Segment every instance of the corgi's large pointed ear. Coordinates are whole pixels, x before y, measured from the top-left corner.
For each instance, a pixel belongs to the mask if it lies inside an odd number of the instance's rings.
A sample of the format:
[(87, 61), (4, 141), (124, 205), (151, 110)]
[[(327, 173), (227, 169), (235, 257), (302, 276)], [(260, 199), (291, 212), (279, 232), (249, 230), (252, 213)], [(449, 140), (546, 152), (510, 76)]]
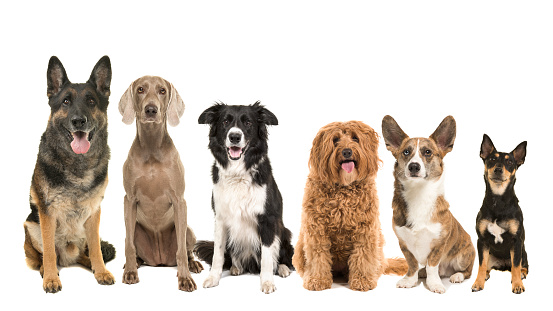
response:
[(198, 123), (201, 124), (208, 124), (212, 125), (218, 121), (218, 117), (220, 110), (226, 105), (222, 103), (216, 103), (210, 107), (202, 112), (198, 119)]
[(430, 137), (432, 139), (435, 141), (442, 153), (442, 156), (444, 156), (453, 149), (454, 142), (456, 137), (456, 123), (455, 119), (451, 116), (447, 116), (447, 117), (443, 119), (441, 123)]
[(135, 114), (133, 98), (134, 81), (128, 88), (122, 96), (119, 103), (118, 108), (120, 113), (123, 117), (122, 122), (128, 125), (132, 124), (135, 118)]
[(110, 88), (112, 73), (110, 60), (108, 56), (103, 56), (97, 63), (93, 69), (88, 82), (96, 86), (97, 91), (104, 96), (108, 97), (110, 94)]
[(517, 166), (517, 167), (521, 165), (525, 162), (526, 152), (527, 142), (525, 141), (521, 143), (512, 151), (512, 155), (513, 153)]
[(185, 109), (185, 105), (182, 99), (173, 84), (169, 82), (171, 88), (170, 93), (170, 97), (167, 110), (167, 117), (169, 125), (173, 126), (173, 127), (178, 125), (183, 114)]
[(491, 154), (496, 150), (492, 141), (490, 137), (486, 134), (484, 134), (482, 144), (481, 143), (480, 157), (484, 160)]
[(395, 155), (397, 154), (398, 148), (402, 145), (403, 141), (409, 137), (399, 126), (393, 117), (386, 115), (382, 121), (382, 128), (383, 136), (387, 150), (391, 151)]
[(50, 98), (55, 95), (56, 95), (60, 92), (62, 87), (67, 83), (70, 83), (65, 70), (60, 60), (56, 56), (52, 56), (49, 61), (47, 72), (47, 97)]

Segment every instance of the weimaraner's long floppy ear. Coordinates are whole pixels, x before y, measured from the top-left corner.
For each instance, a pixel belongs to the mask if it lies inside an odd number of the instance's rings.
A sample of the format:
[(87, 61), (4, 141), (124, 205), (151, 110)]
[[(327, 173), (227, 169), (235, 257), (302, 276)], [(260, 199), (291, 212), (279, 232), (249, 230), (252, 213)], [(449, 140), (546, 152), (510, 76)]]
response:
[(171, 82), (170, 85), (171, 88), (170, 93), (170, 97), (167, 110), (167, 117), (169, 125), (173, 126), (173, 127), (177, 126), (180, 122), (180, 117), (184, 114), (185, 105), (182, 99), (175, 88)]
[(135, 114), (133, 100), (133, 88), (134, 82), (133, 82), (122, 96), (118, 105), (119, 111), (123, 117), (122, 120), (125, 124), (129, 125), (133, 123), (133, 121), (135, 118)]

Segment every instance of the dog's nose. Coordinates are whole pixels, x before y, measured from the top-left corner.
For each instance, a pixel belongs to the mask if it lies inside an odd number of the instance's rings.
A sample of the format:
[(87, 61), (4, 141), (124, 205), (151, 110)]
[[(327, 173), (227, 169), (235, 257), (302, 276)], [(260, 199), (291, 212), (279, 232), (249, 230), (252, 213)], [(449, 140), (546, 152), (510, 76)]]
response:
[(156, 106), (152, 105), (147, 105), (145, 108), (145, 113), (147, 117), (153, 117), (157, 114), (158, 110)]
[(343, 150), (342, 149), (342, 154), (345, 159), (347, 159), (351, 157), (352, 155), (352, 150), (348, 148)]
[(498, 166), (494, 168), (494, 173), (499, 174), (500, 174), (504, 171), (503, 170), (501, 166)]
[(76, 129), (80, 129), (84, 127), (87, 122), (87, 120), (86, 116), (75, 116), (71, 118), (71, 122), (74, 128)]
[(239, 133), (230, 133), (228, 137), (229, 137), (230, 142), (233, 144), (238, 144), (241, 140), (242, 135)]
[(414, 162), (409, 164), (408, 168), (411, 173), (418, 173), (420, 171), (421, 167), (419, 163), (416, 163)]

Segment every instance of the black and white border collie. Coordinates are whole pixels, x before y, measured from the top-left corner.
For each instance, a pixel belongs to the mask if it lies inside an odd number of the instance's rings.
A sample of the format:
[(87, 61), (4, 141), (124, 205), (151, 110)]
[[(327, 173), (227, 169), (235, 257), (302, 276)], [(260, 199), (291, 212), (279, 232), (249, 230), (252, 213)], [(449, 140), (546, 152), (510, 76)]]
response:
[(293, 268), (292, 264), (293, 248), (291, 244), (291, 232), (284, 226), (282, 218), (283, 206), (281, 195), (273, 176), (268, 154), (268, 138), (267, 125), (277, 125), (278, 121), (275, 115), (258, 102), (248, 106), (239, 106), (216, 103), (201, 114), (198, 120), (199, 124), (210, 124), (209, 147), (215, 159), (212, 169), (213, 188), (212, 197), (212, 205), (215, 215), (215, 227), (214, 242), (200, 241), (196, 244), (194, 251), (197, 257), (211, 265), (209, 277), (203, 283), (204, 288), (218, 286), (223, 269), (230, 269), (230, 275), (239, 275), (245, 272), (260, 274), (261, 290), (267, 294), (276, 291), (272, 275), (277, 274), (282, 277), (287, 277)]

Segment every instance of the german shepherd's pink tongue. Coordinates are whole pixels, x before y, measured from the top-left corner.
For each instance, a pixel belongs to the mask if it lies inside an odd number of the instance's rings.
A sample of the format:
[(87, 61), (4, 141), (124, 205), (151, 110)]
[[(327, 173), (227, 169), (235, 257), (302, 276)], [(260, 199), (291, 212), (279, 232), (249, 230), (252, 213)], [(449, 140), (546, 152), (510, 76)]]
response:
[(355, 166), (355, 164), (352, 160), (352, 162), (346, 162), (342, 163), (342, 167), (347, 173), (351, 173), (353, 170)]
[(83, 131), (78, 131), (73, 133), (73, 140), (71, 143), (72, 150), (77, 154), (82, 154), (87, 153), (90, 147), (90, 143), (88, 140), (88, 133), (82, 132)]

